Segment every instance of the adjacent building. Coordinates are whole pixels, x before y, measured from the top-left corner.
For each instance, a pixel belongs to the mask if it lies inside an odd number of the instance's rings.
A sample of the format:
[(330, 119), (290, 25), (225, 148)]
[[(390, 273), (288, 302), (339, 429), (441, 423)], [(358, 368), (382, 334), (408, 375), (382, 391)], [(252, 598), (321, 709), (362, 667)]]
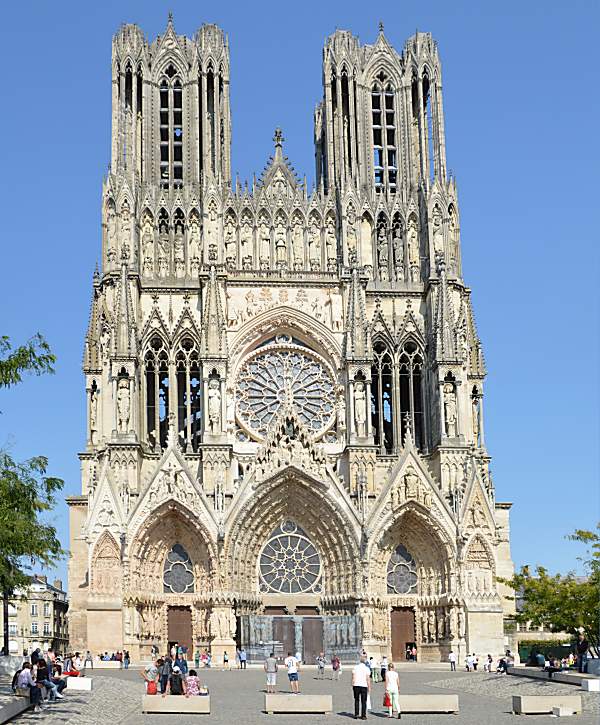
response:
[[(61, 580), (57, 579), (50, 585), (45, 575), (35, 575), (26, 591), (17, 593), (9, 603), (8, 610), (9, 654), (14, 655), (30, 654), (36, 647), (45, 650), (51, 648), (58, 652), (65, 652), (68, 646), (67, 595)], [(0, 631), (3, 631), (3, 616), (0, 608)]]
[(171, 641), (211, 650), (216, 658), (243, 645), (252, 657), (262, 656), (265, 646), (301, 652), (309, 663), (320, 650), (353, 659), (359, 648), (400, 658), (415, 643), (422, 661), (445, 661), (449, 650), (501, 653), (504, 645), (503, 620), (512, 607), (496, 577), (513, 575), (509, 543), (509, 503), (497, 501), (484, 429), (484, 358), (473, 315), (470, 290), (463, 278), (457, 184), (447, 171), (440, 55), (429, 33), (415, 33), (398, 53), (381, 30), (372, 44), (363, 45), (351, 32), (338, 30), (326, 40), (323, 55), (323, 95), (314, 116), (316, 186), (310, 190), (285, 156), (283, 131), (275, 129), (273, 151), (260, 178), (243, 184), (231, 178), (230, 60), (228, 39), (217, 25), (203, 25), (192, 38), (176, 34), (171, 18), (163, 35), (150, 42), (136, 25), (121, 26), (112, 45), (112, 157), (102, 191), (102, 262), (93, 279), (91, 311), (84, 353), (87, 419), (81, 495), (70, 497), (71, 553), (69, 576), (71, 646), (96, 651), (128, 649), (134, 658), (148, 658), (153, 643), (165, 650)]

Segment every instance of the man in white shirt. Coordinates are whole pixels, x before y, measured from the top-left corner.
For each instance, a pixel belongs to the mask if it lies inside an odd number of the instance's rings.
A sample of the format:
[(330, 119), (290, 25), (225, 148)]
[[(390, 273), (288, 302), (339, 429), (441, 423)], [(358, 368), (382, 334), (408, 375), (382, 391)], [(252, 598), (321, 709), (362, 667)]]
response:
[(289, 652), (284, 662), (287, 669), (288, 677), (292, 694), (299, 694), (299, 673), (300, 665), (298, 659)]
[(367, 699), (370, 689), (370, 670), (366, 663), (365, 658), (361, 657), (359, 663), (353, 668), (352, 675), (352, 682), (354, 701), (354, 715), (355, 719), (359, 719), (359, 705), (360, 707), (360, 719), (366, 720)]
[(452, 651), (450, 651), (448, 657), (450, 664), (451, 671), (456, 671), (456, 663), (457, 659), (456, 654)]

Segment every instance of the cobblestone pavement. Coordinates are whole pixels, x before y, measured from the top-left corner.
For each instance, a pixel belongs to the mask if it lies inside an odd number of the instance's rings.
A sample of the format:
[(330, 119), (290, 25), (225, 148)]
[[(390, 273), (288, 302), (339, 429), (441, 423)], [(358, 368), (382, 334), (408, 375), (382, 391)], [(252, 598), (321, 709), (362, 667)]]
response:
[[(458, 725), (493, 725), (506, 723), (521, 724), (523, 719), (510, 713), (512, 694), (579, 694), (580, 688), (540, 681), (529, 681), (508, 676), (487, 675), (482, 673), (452, 673), (415, 668), (400, 671), (401, 688), (404, 693), (434, 693), (443, 690), (459, 693), (460, 714), (447, 719), (444, 715), (407, 714), (401, 720), (420, 725), (438, 725), (448, 722)], [(345, 669), (340, 682), (317, 679), (315, 670), (304, 670), (301, 675), (301, 686), (305, 693), (333, 693), (334, 713), (328, 716), (278, 715), (269, 716), (262, 712), (264, 677), (261, 670), (222, 672), (218, 670), (201, 671), (201, 678), (210, 688), (212, 713), (206, 719), (218, 724), (273, 723), (277, 725), (299, 725), (306, 722), (315, 723), (347, 722), (353, 714), (349, 667)], [(176, 725), (186, 725), (203, 722), (202, 716), (141, 715), (142, 682), (138, 670), (95, 673), (93, 693), (67, 692), (65, 700), (51, 706), (43, 714), (37, 715), (30, 712), (15, 719), (16, 723), (67, 723), (71, 725)], [(585, 713), (576, 719), (579, 725), (598, 725), (599, 696), (582, 692)], [(383, 718), (383, 684), (374, 684), (372, 696), (374, 710), (370, 714), (369, 719)], [(555, 721), (551, 716), (527, 716), (527, 722), (545, 724)], [(285, 692), (287, 684), (285, 674), (281, 672), (277, 688)]]

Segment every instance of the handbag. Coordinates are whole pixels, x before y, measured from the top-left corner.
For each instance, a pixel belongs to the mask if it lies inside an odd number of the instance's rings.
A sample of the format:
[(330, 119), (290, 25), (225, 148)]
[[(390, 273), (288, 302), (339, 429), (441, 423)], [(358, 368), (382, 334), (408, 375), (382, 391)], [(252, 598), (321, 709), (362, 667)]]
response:
[(157, 693), (157, 685), (155, 681), (149, 681), (147, 684), (146, 694), (151, 695), (156, 695)]
[(391, 705), (391, 699), (389, 694), (390, 693), (386, 691), (384, 695), (383, 704), (384, 707), (390, 707)]

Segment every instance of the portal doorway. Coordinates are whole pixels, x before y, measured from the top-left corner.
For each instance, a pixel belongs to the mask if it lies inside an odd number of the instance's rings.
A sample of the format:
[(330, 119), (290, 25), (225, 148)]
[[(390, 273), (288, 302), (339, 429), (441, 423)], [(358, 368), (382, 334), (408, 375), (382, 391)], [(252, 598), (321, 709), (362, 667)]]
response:
[(391, 612), (391, 630), (392, 660), (395, 662), (405, 659), (405, 654), (407, 646), (412, 646), (416, 640), (415, 633), (415, 613), (413, 608), (409, 607), (394, 607)]
[(168, 643), (169, 651), (174, 644), (187, 648), (187, 652), (192, 653), (193, 636), (191, 611), (190, 607), (182, 606), (168, 606)]
[(314, 664), (317, 656), (324, 650), (323, 631), (323, 620), (319, 617), (305, 617), (302, 621), (303, 662), (307, 664)]
[(288, 652), (295, 653), (295, 623), (291, 617), (273, 617), (273, 639), (277, 650), (285, 658)]

